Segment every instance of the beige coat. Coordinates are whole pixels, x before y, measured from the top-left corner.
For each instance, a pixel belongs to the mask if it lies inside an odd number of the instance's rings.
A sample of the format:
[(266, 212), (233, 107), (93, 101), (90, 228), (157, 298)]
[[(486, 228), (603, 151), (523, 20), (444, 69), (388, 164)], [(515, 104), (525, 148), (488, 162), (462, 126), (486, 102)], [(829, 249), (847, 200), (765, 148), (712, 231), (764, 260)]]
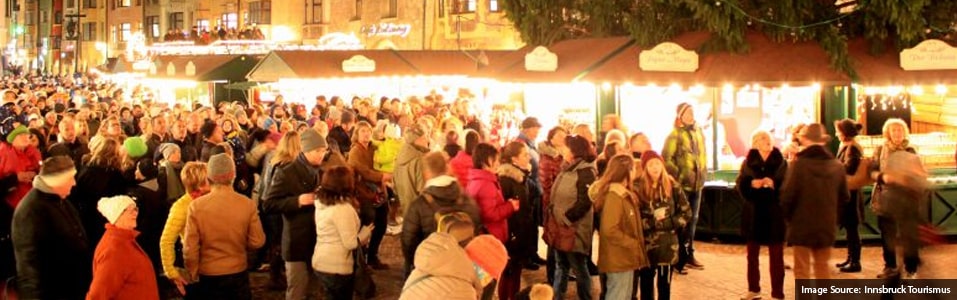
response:
[(645, 248), (644, 236), (639, 214), (639, 203), (636, 195), (627, 190), (625, 186), (619, 183), (614, 183), (609, 185), (607, 193), (600, 195), (596, 184), (589, 189), (589, 195), (594, 202), (599, 197), (604, 197), (604, 204), (600, 211), (599, 246), (598, 268), (601, 273), (612, 273), (638, 270), (649, 266)]
[(433, 233), (419, 245), (415, 253), (415, 268), (406, 281), (399, 299), (404, 300), (432, 299), (455, 300), (476, 300), (479, 288), (479, 281), (474, 271), (472, 262), (462, 247), (458, 244), (453, 236), (443, 233)]

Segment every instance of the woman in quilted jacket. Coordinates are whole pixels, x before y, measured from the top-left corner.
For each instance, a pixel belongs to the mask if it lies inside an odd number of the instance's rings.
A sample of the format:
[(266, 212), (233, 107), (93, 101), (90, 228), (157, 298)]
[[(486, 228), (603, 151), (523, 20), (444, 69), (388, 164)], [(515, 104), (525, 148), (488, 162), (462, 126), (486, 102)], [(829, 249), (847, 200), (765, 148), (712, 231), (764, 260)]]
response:
[(645, 247), (650, 266), (640, 271), (639, 280), (641, 299), (646, 300), (654, 299), (654, 287), (657, 280), (658, 299), (670, 299), (671, 280), (674, 270), (672, 266), (678, 262), (678, 232), (686, 226), (691, 218), (691, 208), (679, 184), (665, 172), (665, 167), (662, 157), (653, 151), (646, 151), (641, 158), (643, 173), (636, 183), (636, 188), (641, 203), (640, 207), (642, 226), (644, 230)]

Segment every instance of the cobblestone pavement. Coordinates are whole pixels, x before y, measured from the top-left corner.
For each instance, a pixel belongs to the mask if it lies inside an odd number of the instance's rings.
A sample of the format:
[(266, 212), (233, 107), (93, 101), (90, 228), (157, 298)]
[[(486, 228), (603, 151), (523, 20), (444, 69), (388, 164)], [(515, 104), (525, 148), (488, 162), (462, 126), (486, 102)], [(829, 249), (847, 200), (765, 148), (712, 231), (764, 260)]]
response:
[[(705, 266), (705, 270), (691, 270), (688, 275), (675, 275), (672, 290), (673, 299), (706, 299), (710, 300), (725, 299), (737, 299), (747, 290), (745, 246), (740, 244), (721, 244), (702, 242), (696, 242), (696, 256)], [(374, 276), (379, 292), (377, 299), (397, 299), (402, 288), (401, 253), (398, 236), (387, 236), (383, 242), (380, 251), (381, 259), (391, 266), (390, 270), (378, 271)], [(917, 276), (924, 279), (947, 278), (957, 278), (957, 268), (953, 267), (957, 257), (957, 244), (949, 244), (925, 248), (921, 253), (923, 264)], [(881, 248), (877, 244), (865, 246), (863, 253), (863, 273), (841, 274), (833, 267), (833, 278), (854, 279), (872, 279), (884, 267), (881, 258)], [(283, 292), (265, 290), (268, 274), (254, 272), (252, 282), (254, 297), (258, 299), (283, 299)], [(760, 261), (762, 275), (761, 280), (762, 292), (766, 299), (770, 299), (770, 284), (767, 251), (764, 247)], [(525, 271), (523, 275), (523, 285), (545, 282), (544, 267), (537, 271)], [(785, 276), (785, 294), (787, 299), (792, 299), (794, 295), (794, 280), (792, 270), (787, 270)], [(831, 265), (843, 261), (846, 256), (846, 248), (835, 248), (832, 252)], [(785, 249), (785, 264), (792, 265), (791, 248)], [(576, 299), (574, 283), (570, 283), (567, 299)], [(598, 277), (593, 277), (593, 299), (597, 299)]]

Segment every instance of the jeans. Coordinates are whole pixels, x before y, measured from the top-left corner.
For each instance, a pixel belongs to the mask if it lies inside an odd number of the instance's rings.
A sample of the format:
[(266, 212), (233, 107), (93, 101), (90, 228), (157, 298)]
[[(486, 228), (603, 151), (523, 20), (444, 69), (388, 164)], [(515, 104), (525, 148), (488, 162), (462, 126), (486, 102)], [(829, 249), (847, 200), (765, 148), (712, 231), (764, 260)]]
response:
[(317, 277), (321, 285), (324, 289), (326, 293), (324, 299), (331, 300), (352, 300), (354, 292), (354, 274), (345, 275), (316, 272)]
[(666, 265), (654, 265), (639, 271), (640, 299), (645, 300), (651, 300), (655, 299), (655, 283), (657, 280), (657, 299), (670, 299), (670, 294), (671, 282), (673, 271), (672, 266)]
[(308, 296), (313, 299), (318, 299), (318, 281), (309, 262), (286, 262), (285, 265), (286, 271), (287, 285), (285, 299), (290, 300), (297, 300), (304, 299)]
[(692, 192), (685, 191), (686, 196), (692, 211), (692, 219), (685, 227), (678, 236), (679, 240), (679, 247), (678, 251), (679, 257), (678, 261), (675, 267), (682, 270), (687, 262), (694, 258), (694, 240), (697, 222), (698, 222), (701, 202), (700, 199), (701, 194), (700, 191)]
[[(801, 246), (793, 246), (794, 265), (793, 270), (795, 279), (830, 279), (830, 268), (827, 264), (830, 257), (831, 247), (816, 248), (812, 248)], [(811, 269), (813, 265), (814, 277), (811, 276)]]
[[(772, 298), (784, 298), (783, 286), (785, 273), (784, 268), (783, 254), (784, 244), (774, 244), (768, 245), (769, 253), (771, 280)], [(747, 244), (747, 267), (748, 291), (757, 293), (761, 291), (760, 282), (760, 277), (759, 258), (761, 245), (750, 240)]]
[(378, 262), (378, 253), (379, 247), (384, 237), (388, 224), (389, 207), (388, 203), (384, 203), (376, 208), (371, 202), (363, 201), (360, 205), (360, 217), (362, 218), (361, 222), (364, 226), (372, 223), (375, 227), (372, 231), (367, 253), (367, 260), (370, 262)]
[(556, 251), (556, 260), (557, 264), (552, 282), (555, 299), (564, 299), (565, 294), (567, 287), (569, 271), (573, 269), (577, 277), (576, 281), (578, 298), (581, 300), (591, 300), (591, 280), (587, 265), (587, 261), (591, 259), (584, 254), (571, 252)]
[(603, 290), (605, 295), (604, 299), (629, 299), (633, 293), (632, 293), (635, 271), (624, 271), (626, 272), (606, 273), (606, 284)]
[(243, 272), (227, 275), (210, 276), (200, 275), (199, 280), (195, 285), (195, 289), (192, 294), (187, 296), (195, 296), (195, 298), (189, 297), (193, 299), (228, 299), (247, 300), (252, 299), (248, 272)]

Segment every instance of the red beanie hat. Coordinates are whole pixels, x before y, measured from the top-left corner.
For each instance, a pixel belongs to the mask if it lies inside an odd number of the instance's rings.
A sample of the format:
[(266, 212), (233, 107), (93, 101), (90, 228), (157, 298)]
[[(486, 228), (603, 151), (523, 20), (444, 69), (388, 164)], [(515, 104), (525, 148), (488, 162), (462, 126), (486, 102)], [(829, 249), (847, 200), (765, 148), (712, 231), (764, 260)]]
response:
[(663, 158), (656, 152), (652, 150), (648, 150), (648, 151), (643, 152), (640, 159), (641, 159), (642, 167), (644, 169), (650, 160), (655, 159), (662, 160), (663, 163)]

